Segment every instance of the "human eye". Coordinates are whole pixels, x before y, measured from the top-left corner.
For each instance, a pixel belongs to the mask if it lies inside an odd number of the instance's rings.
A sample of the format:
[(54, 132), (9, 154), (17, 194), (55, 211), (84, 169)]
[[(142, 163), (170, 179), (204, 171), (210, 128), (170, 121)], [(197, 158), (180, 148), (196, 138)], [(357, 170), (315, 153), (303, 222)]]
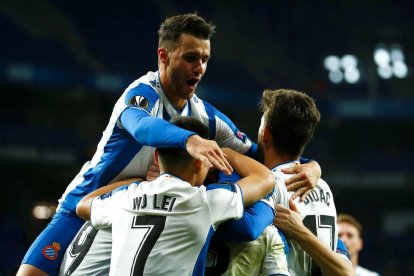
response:
[(203, 57), (202, 60), (203, 63), (207, 63), (209, 61), (209, 57)]
[(197, 61), (198, 57), (197, 55), (191, 54), (186, 54), (188, 55), (184, 55), (184, 57), (183, 57), (185, 61), (190, 62), (190, 63), (193, 62)]

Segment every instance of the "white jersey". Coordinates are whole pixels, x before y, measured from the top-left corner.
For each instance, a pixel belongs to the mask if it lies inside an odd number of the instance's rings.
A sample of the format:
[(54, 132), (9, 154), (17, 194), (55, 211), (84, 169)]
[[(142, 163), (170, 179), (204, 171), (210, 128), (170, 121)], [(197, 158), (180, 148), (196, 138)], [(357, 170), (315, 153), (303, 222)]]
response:
[(226, 271), (222, 276), (253, 276), (258, 275), (262, 276), (277, 275), (290, 275), (289, 273), (284, 241), (279, 234), (278, 230), (273, 225), (269, 225), (257, 239), (253, 241), (242, 243), (227, 243), (227, 247), (230, 255), (230, 262)]
[[(338, 235), (336, 224), (337, 214), (332, 193), (328, 185), (324, 180), (320, 179), (311, 193), (307, 196), (303, 202), (299, 202), (299, 198), (294, 199), (299, 209), (305, 226), (310, 230), (326, 245), (334, 251), (336, 251)], [(313, 275), (313, 273), (321, 269), (312, 260), (308, 254), (293, 240), (288, 240), (289, 248), (288, 258), (290, 273), (293, 276), (300, 275), (298, 276)], [(284, 183), (291, 175), (285, 174), (281, 172), (281, 169), (293, 166), (299, 163), (296, 161), (278, 165), (272, 170), (280, 183)], [(293, 191), (288, 194), (292, 195)]]
[(369, 270), (358, 265), (355, 269), (356, 276), (379, 276), (380, 274), (376, 272)]
[(99, 229), (112, 227), (112, 253), (110, 275), (203, 275), (206, 256), (209, 240), (219, 224), (228, 219), (241, 218), (243, 214), (243, 202), (240, 188), (236, 184), (218, 185), (216, 189), (202, 187), (192, 187), (189, 183), (168, 174), (164, 174), (151, 182), (144, 182), (133, 184), (106, 195), (93, 199), (91, 209), (91, 222), (94, 227)]

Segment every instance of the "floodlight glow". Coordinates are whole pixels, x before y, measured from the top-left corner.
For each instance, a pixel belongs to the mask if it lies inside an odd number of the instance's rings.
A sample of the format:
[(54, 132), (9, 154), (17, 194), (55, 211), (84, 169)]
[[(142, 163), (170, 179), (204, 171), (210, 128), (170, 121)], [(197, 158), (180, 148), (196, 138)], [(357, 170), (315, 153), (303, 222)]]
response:
[(356, 69), (352, 69), (350, 70), (346, 70), (344, 75), (345, 79), (345, 81), (351, 84), (354, 84), (358, 82), (360, 78), (360, 72)]
[(347, 70), (347, 68), (356, 68), (358, 62), (357, 58), (353, 55), (346, 55), (342, 57), (341, 62), (342, 65), (345, 70)]
[(390, 55), (388, 51), (386, 49), (382, 48), (376, 48), (374, 52), (374, 59), (376, 63), (380, 66), (386, 66), (389, 64), (390, 60)]
[(52, 217), (56, 212), (56, 206), (50, 205), (39, 204), (39, 205), (34, 206), (33, 211), (32, 210), (33, 216), (37, 219), (48, 219)]
[(392, 77), (392, 71), (391, 67), (387, 66), (382, 66), (378, 67), (377, 71), (379, 76), (384, 79), (388, 79)]
[(394, 75), (398, 78), (405, 78), (407, 75), (408, 69), (405, 63), (400, 60), (395, 60), (393, 64), (393, 69)]
[(340, 60), (337, 56), (331, 55), (332, 56), (327, 56), (324, 60), (324, 65), (327, 70), (332, 71), (338, 71), (340, 67)]
[(333, 71), (329, 72), (329, 78), (331, 82), (337, 84), (341, 82), (342, 82), (343, 78), (343, 75), (341, 71)]
[(402, 61), (404, 60), (404, 56), (403, 52), (400, 47), (396, 47), (391, 49), (391, 60), (394, 61)]
[(40, 205), (33, 207), (33, 216), (38, 219), (46, 219), (50, 218), (51, 214), (50, 209), (49, 210), (48, 206)]

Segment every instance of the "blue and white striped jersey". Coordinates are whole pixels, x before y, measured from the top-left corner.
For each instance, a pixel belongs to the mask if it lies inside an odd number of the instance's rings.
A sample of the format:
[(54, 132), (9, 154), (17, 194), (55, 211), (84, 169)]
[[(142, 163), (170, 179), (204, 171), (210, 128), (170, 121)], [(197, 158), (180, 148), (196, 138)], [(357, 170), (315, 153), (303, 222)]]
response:
[(210, 139), (214, 139), (220, 147), (228, 147), (241, 153), (245, 153), (251, 156), (255, 154), (257, 147), (244, 133), (240, 132), (234, 124), (223, 114), (207, 102), (201, 100), (195, 95), (189, 100), (182, 110), (177, 110), (171, 105), (163, 91), (160, 82), (158, 72), (149, 72), (132, 83), (125, 91), (115, 104), (110, 120), (97, 147), (96, 152), (91, 161), (86, 162), (78, 174), (69, 185), (59, 201), (59, 209), (75, 213), (76, 205), (80, 199), (92, 191), (104, 185), (120, 180), (133, 177), (140, 177), (145, 178), (146, 172), (153, 160), (154, 147), (179, 147), (184, 148), (188, 137), (194, 133), (177, 127), (167, 122), (171, 118), (178, 116), (190, 116), (199, 120), (204, 124), (209, 127)]
[(163, 174), (154, 181), (148, 182), (135, 183), (99, 197), (94, 198), (91, 205), (91, 223), (97, 229), (112, 227), (112, 255), (109, 275), (203, 275), (206, 259), (207, 250), (211, 237), (221, 222), (231, 219), (240, 219), (243, 214), (243, 199), (241, 190), (237, 184), (223, 184), (194, 187), (184, 180), (169, 174)]

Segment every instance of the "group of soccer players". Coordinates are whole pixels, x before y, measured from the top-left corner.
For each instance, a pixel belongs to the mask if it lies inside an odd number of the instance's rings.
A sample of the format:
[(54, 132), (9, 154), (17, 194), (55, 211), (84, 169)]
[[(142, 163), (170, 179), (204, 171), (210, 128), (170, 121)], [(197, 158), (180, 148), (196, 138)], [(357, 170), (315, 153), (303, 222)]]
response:
[[(95, 153), (69, 185), (59, 201), (57, 212), (49, 224), (32, 245), (24, 257), (17, 275), (202, 275), (207, 267), (212, 267), (212, 273), (231, 275), (312, 275), (323, 272), (329, 275), (354, 275), (346, 249), (338, 239), (335, 204), (330, 188), (320, 177), (320, 166), (314, 161), (299, 159), (320, 120), (320, 115), (313, 100), (306, 94), (292, 90), (267, 90), (263, 94), (261, 107), (263, 112), (257, 145), (235, 126), (230, 119), (211, 105), (197, 97), (194, 93), (206, 70), (210, 54), (210, 39), (216, 27), (194, 13), (168, 17), (159, 28), (158, 71), (148, 73), (131, 84), (116, 102), (109, 122)], [(159, 175), (154, 181), (146, 181), (153, 172), (154, 164), (159, 164)], [(210, 241), (213, 237), (222, 250), (209, 250)], [(212, 176), (205, 177), (215, 169), (221, 171), (220, 177)]]

